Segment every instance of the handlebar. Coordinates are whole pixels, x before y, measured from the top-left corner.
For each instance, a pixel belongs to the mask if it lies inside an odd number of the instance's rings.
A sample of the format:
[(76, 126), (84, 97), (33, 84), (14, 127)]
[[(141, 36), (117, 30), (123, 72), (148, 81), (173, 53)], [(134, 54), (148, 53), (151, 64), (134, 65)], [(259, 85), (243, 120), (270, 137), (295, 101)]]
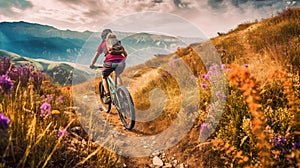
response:
[(91, 69), (97, 69), (105, 67), (103, 66), (105, 65), (102, 64), (98, 65), (90, 66)]

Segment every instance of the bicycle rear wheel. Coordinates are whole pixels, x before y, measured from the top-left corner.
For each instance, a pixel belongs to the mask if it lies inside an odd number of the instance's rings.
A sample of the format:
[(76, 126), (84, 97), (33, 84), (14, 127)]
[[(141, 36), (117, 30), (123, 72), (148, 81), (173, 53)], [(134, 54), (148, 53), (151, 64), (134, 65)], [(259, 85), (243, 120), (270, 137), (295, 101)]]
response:
[(99, 94), (100, 102), (102, 110), (102, 111), (106, 111), (104, 112), (109, 113), (111, 109), (111, 103), (107, 104), (105, 104), (105, 92), (103, 84), (103, 80), (102, 79), (99, 83)]
[(135, 123), (135, 112), (132, 99), (130, 94), (128, 90), (123, 86), (119, 86), (121, 87), (118, 87), (116, 92), (118, 97), (119, 104), (118, 110), (119, 116), (124, 126), (127, 130), (131, 130), (134, 127)]

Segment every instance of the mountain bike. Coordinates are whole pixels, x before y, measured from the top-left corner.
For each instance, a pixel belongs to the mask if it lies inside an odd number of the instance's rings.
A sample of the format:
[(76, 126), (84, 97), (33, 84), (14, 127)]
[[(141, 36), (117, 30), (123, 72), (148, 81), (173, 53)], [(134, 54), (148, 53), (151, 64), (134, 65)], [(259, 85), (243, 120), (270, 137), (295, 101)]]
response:
[[(115, 72), (114, 79), (110, 76), (108, 76), (107, 80), (111, 97), (111, 103), (105, 104), (105, 92), (103, 82), (104, 79), (101, 79), (98, 86), (99, 95), (101, 107), (103, 112), (109, 113), (111, 110), (113, 104), (116, 108), (118, 112), (120, 119), (124, 126), (127, 130), (131, 130), (134, 127), (135, 123), (135, 111), (132, 99), (130, 93), (125, 86), (121, 85), (122, 86), (118, 86), (117, 80), (118, 76)], [(102, 70), (103, 66), (103, 65), (98, 65), (93, 67), (96, 69), (98, 68)], [(119, 64), (117, 63), (113, 63), (112, 67), (116, 68)]]

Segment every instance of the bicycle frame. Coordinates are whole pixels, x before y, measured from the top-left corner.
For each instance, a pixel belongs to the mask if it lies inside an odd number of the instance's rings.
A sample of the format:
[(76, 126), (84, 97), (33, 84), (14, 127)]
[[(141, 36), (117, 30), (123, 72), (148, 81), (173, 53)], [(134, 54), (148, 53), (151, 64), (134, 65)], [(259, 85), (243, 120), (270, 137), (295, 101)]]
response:
[(114, 78), (114, 79), (110, 76), (107, 77), (108, 86), (110, 91), (112, 95), (113, 101), (115, 104), (116, 108), (118, 108), (119, 110), (120, 106), (119, 100), (117, 100), (116, 92), (117, 86), (118, 88), (118, 84), (117, 79), (118, 77), (115, 73)]
[(117, 83), (116, 79), (114, 80), (113, 81), (112, 77), (108, 76), (107, 80), (110, 92), (113, 94), (115, 94), (115, 90), (117, 87)]

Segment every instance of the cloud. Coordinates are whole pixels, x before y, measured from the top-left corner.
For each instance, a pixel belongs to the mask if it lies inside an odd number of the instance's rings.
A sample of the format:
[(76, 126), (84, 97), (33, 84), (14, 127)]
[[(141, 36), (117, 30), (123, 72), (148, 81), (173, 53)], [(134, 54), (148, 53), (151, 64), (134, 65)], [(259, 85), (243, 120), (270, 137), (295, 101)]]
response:
[[(205, 34), (210, 37), (215, 35), (219, 32), (225, 32), (244, 22), (249, 22), (276, 14), (281, 9), (287, 6), (286, 0), (279, 1), (277, 0), (194, 0), (158, 0), (156, 4), (154, 0), (49, 0), (45, 1), (37, 0), (0, 0), (0, 20), (9, 21), (14, 21), (19, 20), (44, 24), (48, 24), (61, 29), (69, 29), (82, 31), (86, 30), (97, 31), (102, 26), (114, 21), (119, 20), (128, 16), (146, 12), (155, 12), (176, 15), (186, 20), (195, 26)], [(150, 21), (145, 18), (144, 22), (148, 22), (158, 27), (166, 28), (169, 24), (169, 29), (177, 26), (167, 20), (162, 21), (153, 19)], [(145, 24), (140, 24), (137, 26), (150, 26)], [(300, 0), (296, 0), (296, 5), (299, 5)], [(189, 4), (186, 6), (183, 4)]]
[[(199, 2), (196, 10), (186, 10), (176, 11), (176, 14), (185, 18), (193, 23), (209, 37), (216, 36), (218, 32), (227, 32), (232, 29), (233, 29), (239, 24), (247, 22), (253, 22), (260, 19), (269, 17), (276, 14), (283, 9), (287, 7), (286, 1), (270, 0), (237, 0), (208, 0)], [(298, 2), (294, 5), (300, 5)]]
[(27, 8), (31, 8), (32, 6), (31, 2), (30, 2), (27, 0), (4, 0), (0, 1), (0, 15), (14, 15), (16, 13), (21, 12), (18, 10), (22, 10), (20, 11), (27, 9)]
[[(37, 12), (41, 14), (35, 16), (42, 17), (51, 16), (51, 18), (64, 19), (69, 24), (81, 24), (85, 24), (87, 29), (94, 30), (92, 31), (98, 30), (100, 26), (112, 21), (116, 20), (129, 15), (141, 12), (149, 11), (166, 12), (171, 12), (177, 10), (175, 5), (172, 0), (165, 0), (161, 3), (158, 4), (153, 2), (153, 0), (107, 0), (51, 0), (56, 2), (56, 4), (60, 4), (64, 9), (55, 9), (59, 11), (52, 12), (54, 11), (54, 9), (50, 10), (49, 7), (52, 5), (48, 5), (47, 12), (48, 12), (46, 16), (44, 9)], [(79, 19), (73, 19), (77, 17)]]
[(130, 32), (150, 32), (156, 34), (161, 34), (175, 36), (188, 37), (192, 37), (204, 39), (204, 36), (202, 32), (190, 22), (182, 17), (169, 13), (158, 12), (152, 11), (154, 12), (141, 12), (126, 16), (116, 20), (109, 22), (100, 29), (108, 28), (112, 28), (110, 29), (114, 30)]
[(180, 2), (177, 1), (179, 0), (163, 0), (159, 1), (161, 3), (157, 3), (156, 4), (154, 0), (84, 0), (86, 1), (80, 0), (58, 0), (58, 1), (67, 5), (84, 7), (90, 11), (92, 12), (86, 13), (86, 16), (91, 16), (88, 14), (104, 14), (104, 13), (113, 17), (117, 16), (121, 16), (131, 14), (138, 12), (152, 11), (165, 12), (172, 12), (176, 10), (178, 10), (178, 5), (181, 3), (186, 2), (191, 6), (197, 3), (197, 1), (196, 0), (192, 0)]

